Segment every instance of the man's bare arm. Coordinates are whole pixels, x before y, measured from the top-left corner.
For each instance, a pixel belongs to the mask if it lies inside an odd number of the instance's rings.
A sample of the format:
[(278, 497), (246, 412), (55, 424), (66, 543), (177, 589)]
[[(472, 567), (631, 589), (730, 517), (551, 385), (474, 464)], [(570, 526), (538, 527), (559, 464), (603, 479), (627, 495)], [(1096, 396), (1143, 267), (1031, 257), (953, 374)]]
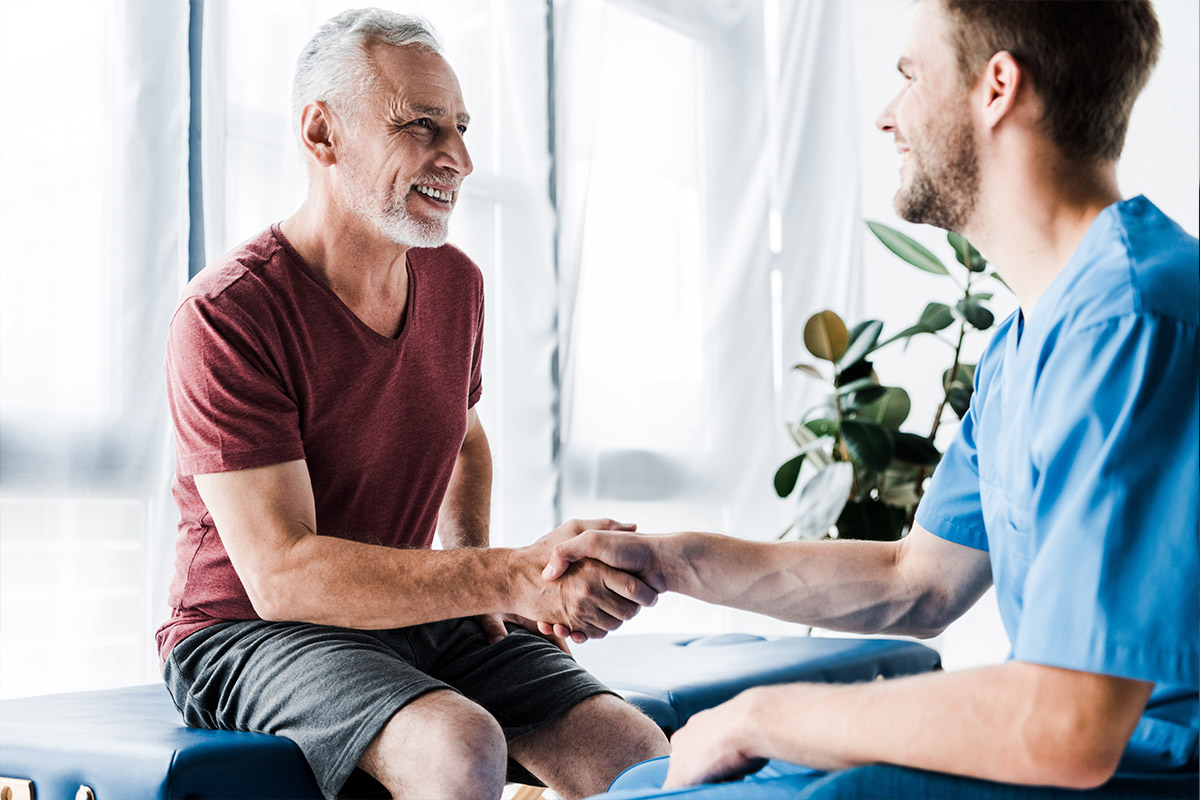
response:
[(888, 763), (977, 778), (1023, 784), (1092, 789), (1111, 778), (1150, 695), (1151, 683), (1021, 662), (1009, 662), (999, 666), (853, 685), (797, 684), (754, 688), (718, 707), (694, 716), (675, 736), (668, 786), (688, 785), (735, 773), (753, 758), (778, 758), (823, 769), (836, 769), (871, 763)]
[(580, 558), (594, 558), (637, 575), (658, 591), (674, 591), (713, 603), (754, 611), (786, 620), (837, 630), (865, 633), (883, 632), (924, 637), (935, 635), (974, 604), (992, 582), (988, 553), (942, 540), (919, 527), (900, 542), (835, 541), (831, 542), (756, 542), (715, 534), (690, 532), (651, 536), (592, 530), (555, 547), (543, 577), (553, 579)]
[(487, 547), (489, 543), (490, 515), (492, 480), (492, 461), (488, 439), (474, 407), (468, 410), (467, 429), (438, 517), (438, 537), (446, 549)]
[(402, 627), (447, 618), (510, 612), (534, 619), (550, 619), (587, 630), (591, 636), (603, 636), (652, 600), (655, 593), (637, 580), (595, 562), (574, 564), (563, 587), (548, 585), (538, 574), (549, 556), (550, 542), (518, 549), (490, 548), (435, 551), (394, 549), (318, 534), (312, 488), (305, 461), (295, 461), (261, 468), (195, 476), (197, 487), (257, 613), (265, 619), (299, 621), (367, 629)]

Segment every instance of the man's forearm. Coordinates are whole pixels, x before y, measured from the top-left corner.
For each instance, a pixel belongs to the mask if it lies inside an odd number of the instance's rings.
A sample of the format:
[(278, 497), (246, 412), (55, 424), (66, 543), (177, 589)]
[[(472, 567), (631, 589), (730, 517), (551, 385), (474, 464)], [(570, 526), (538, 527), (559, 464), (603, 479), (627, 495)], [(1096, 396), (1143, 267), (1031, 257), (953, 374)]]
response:
[(1081, 788), (1099, 785), (1110, 778), (1149, 696), (1151, 684), (1018, 662), (953, 673), (938, 673), (860, 685), (784, 685), (751, 690), (730, 704), (742, 703), (741, 716), (754, 725), (733, 724), (755, 740), (746, 747), (749, 753), (830, 769), (873, 763), (888, 763), (1003, 782)]
[(298, 538), (275, 568), (262, 575), (257, 586), (247, 586), (259, 614), (265, 618), (298, 621), (365, 629), (382, 629), (402, 627), (443, 619), (513, 611), (514, 598), (528, 596), (529, 587), (515, 585), (522, 581), (534, 585), (526, 576), (536, 569), (536, 562), (515, 549), (497, 548), (433, 551), (389, 548), (327, 536), (309, 535)]

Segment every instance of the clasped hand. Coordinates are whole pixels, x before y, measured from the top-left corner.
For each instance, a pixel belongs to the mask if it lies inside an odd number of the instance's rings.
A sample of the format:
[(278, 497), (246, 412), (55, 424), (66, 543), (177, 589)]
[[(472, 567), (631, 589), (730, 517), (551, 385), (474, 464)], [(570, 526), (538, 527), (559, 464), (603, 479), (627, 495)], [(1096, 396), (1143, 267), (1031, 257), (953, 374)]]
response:
[[(565, 649), (565, 639), (569, 637), (577, 642), (603, 637), (634, 616), (641, 608), (656, 602), (659, 591), (640, 577), (618, 567), (581, 554), (571, 556), (569, 562), (557, 557), (558, 546), (574, 540), (586, 531), (607, 531), (629, 533), (636, 529), (635, 525), (619, 523), (610, 519), (568, 521), (522, 551), (528, 567), (520, 571), (530, 578), (523, 584), (526, 592), (517, 614), (507, 615), (509, 620), (540, 631)], [(562, 567), (551, 576), (544, 568), (553, 561)]]
[[(576, 576), (592, 573), (603, 577), (605, 586), (622, 599), (636, 603), (617, 604), (617, 609), (627, 615), (609, 613), (610, 619), (602, 619), (603, 624), (591, 628), (574, 626), (569, 620), (543, 618), (537, 625), (539, 631), (560, 641), (569, 638), (579, 644), (590, 638), (600, 638), (633, 616), (641, 606), (652, 604), (659, 594), (667, 589), (665, 577), (647, 537), (636, 534), (636, 526), (605, 520), (578, 521), (573, 519), (539, 541), (538, 545), (551, 544), (542, 577), (550, 586), (572, 581)], [(647, 596), (651, 602), (642, 602)]]

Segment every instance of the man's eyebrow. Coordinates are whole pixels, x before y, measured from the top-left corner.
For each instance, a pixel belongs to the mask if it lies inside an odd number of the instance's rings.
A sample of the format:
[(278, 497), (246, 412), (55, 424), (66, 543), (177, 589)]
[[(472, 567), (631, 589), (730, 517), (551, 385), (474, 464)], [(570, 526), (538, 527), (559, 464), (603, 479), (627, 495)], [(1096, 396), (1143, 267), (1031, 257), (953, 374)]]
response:
[[(438, 106), (433, 106), (417, 103), (413, 103), (409, 106), (414, 112), (432, 117), (446, 117), (448, 113), (445, 108)], [(470, 115), (463, 111), (455, 117), (458, 124), (467, 125), (470, 121)]]

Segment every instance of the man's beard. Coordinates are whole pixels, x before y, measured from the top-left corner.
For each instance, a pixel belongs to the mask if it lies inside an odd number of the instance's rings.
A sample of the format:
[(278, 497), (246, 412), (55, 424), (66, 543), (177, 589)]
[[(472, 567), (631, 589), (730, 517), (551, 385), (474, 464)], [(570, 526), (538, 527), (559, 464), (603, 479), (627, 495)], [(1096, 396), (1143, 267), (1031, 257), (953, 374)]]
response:
[[(897, 192), (894, 198), (894, 210), (902, 218), (910, 222), (930, 224), (950, 231), (961, 232), (970, 220), (978, 199), (978, 160), (974, 137), (968, 121), (953, 122), (945, 131), (935, 128), (926, 132), (915, 141), (908, 141), (913, 154), (910, 184)], [(918, 146), (931, 140), (936, 142)]]
[[(358, 170), (347, 170), (344, 184), (347, 201), (353, 211), (376, 227), (386, 238), (402, 246), (430, 248), (441, 246), (448, 238), (447, 215), (437, 215), (435, 211), (423, 218), (410, 214), (405, 205), (409, 195), (416, 191), (411, 188), (398, 198), (392, 195), (382, 200), (377, 193), (370, 190)], [(443, 179), (428, 181), (434, 183), (448, 183)]]

